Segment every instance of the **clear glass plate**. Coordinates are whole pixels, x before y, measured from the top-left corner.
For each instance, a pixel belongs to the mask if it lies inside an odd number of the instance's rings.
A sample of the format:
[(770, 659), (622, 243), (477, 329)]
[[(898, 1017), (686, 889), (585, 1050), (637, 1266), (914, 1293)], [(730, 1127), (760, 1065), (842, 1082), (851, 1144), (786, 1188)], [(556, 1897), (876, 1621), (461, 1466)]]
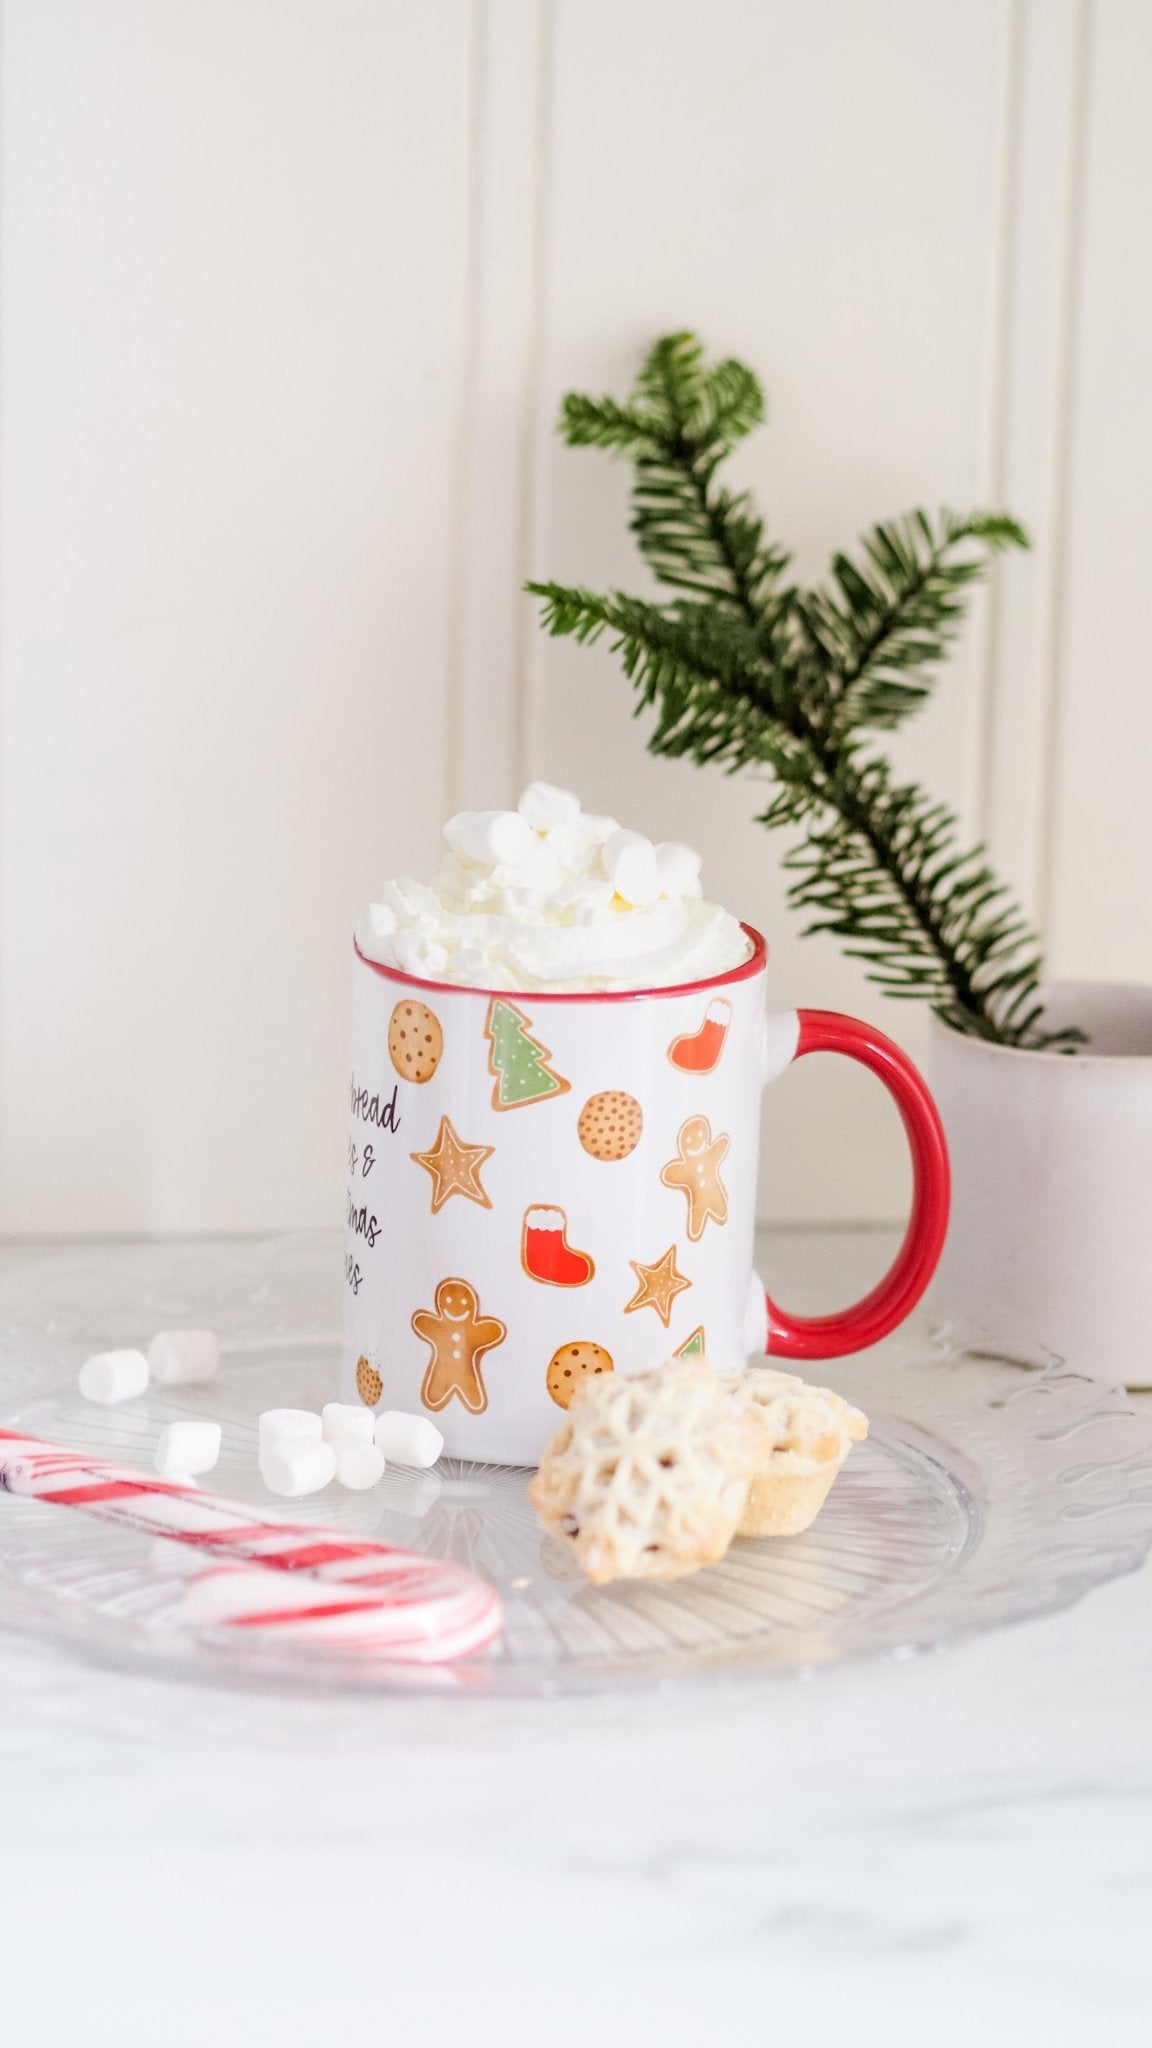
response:
[[(337, 1488), (291, 1506), (292, 1515), (468, 1563), (495, 1583), (506, 1605), (507, 1631), (489, 1654), (448, 1670), (410, 1671), (367, 1654), (274, 1645), (184, 1628), (174, 1619), (191, 1559), (178, 1544), (121, 1531), (80, 1513), (0, 1495), (0, 1622), (107, 1661), (216, 1682), (536, 1694), (751, 1673), (797, 1674), (871, 1654), (905, 1654), (1062, 1606), (1142, 1561), (1152, 1543), (1152, 1416), (1135, 1412), (1123, 1393), (1099, 1387), (1018, 1346), (913, 1335), (820, 1373), (868, 1409), (872, 1434), (851, 1456), (815, 1526), (803, 1537), (737, 1542), (722, 1563), (677, 1584), (590, 1588), (541, 1530), (525, 1498), (525, 1472), (446, 1461), (430, 1474), (391, 1469), (371, 1494)], [(205, 1486), (273, 1508), (255, 1470), (256, 1416), (266, 1405), (318, 1405), (336, 1390), (342, 1255), (339, 1237), (323, 1233), (251, 1245), (150, 1246), (37, 1258), (0, 1281), (0, 1424), (149, 1467), (159, 1427), (182, 1414), (213, 1415), (225, 1425), (222, 1461)], [(154, 1392), (116, 1409), (93, 1407), (76, 1394), (76, 1369), (91, 1350), (147, 1342), (158, 1328), (184, 1323), (216, 1327), (225, 1353), (216, 1385)]]

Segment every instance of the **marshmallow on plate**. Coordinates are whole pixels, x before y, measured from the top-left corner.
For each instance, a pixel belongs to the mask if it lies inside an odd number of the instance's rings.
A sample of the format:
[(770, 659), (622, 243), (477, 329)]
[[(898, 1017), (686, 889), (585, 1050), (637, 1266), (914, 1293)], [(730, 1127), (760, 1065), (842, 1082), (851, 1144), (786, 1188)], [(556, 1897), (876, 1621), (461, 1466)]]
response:
[(157, 1334), (149, 1347), (148, 1358), (152, 1376), (156, 1383), (165, 1386), (206, 1382), (216, 1377), (219, 1366), (219, 1343), (215, 1332), (203, 1329), (166, 1330)]
[(322, 1419), (319, 1413), (308, 1410), (284, 1407), (265, 1410), (258, 1417), (259, 1452), (261, 1456), (274, 1445), (286, 1441), (319, 1439), (322, 1435)]
[(336, 1474), (339, 1484), (351, 1490), (366, 1490), (377, 1484), (385, 1469), (385, 1458), (374, 1443), (344, 1437), (335, 1443), (337, 1463)]
[(97, 1354), (87, 1360), (80, 1370), (78, 1377), (79, 1391), (86, 1400), (102, 1405), (112, 1405), (135, 1397), (144, 1392), (149, 1382), (149, 1361), (141, 1351), (132, 1349), (120, 1349)]
[(183, 1419), (166, 1426), (161, 1432), (154, 1458), (155, 1469), (164, 1477), (177, 1479), (207, 1472), (213, 1469), (219, 1458), (223, 1430), (218, 1422), (196, 1419)]
[(335, 1447), (318, 1437), (282, 1439), (271, 1444), (260, 1458), (260, 1475), (270, 1491), (287, 1498), (299, 1498), (319, 1491), (329, 1484), (337, 1470), (337, 1452)]
[(444, 1440), (437, 1427), (427, 1418), (400, 1411), (385, 1411), (375, 1418), (374, 1441), (388, 1462), (425, 1469), (434, 1465), (442, 1453)]
[(372, 1411), (361, 1404), (326, 1403), (321, 1412), (321, 1432), (324, 1440), (337, 1445), (348, 1440), (369, 1444), (373, 1441), (374, 1416)]

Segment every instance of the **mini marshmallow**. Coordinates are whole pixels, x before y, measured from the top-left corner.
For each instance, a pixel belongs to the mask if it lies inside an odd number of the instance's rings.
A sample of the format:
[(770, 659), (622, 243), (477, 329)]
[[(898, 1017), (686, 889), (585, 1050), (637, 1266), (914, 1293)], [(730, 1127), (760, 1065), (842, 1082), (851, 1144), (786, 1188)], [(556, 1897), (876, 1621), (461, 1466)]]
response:
[(644, 835), (620, 828), (605, 842), (601, 850), (603, 868), (618, 895), (637, 908), (650, 908), (659, 898), (661, 890), (655, 847)]
[(558, 857), (564, 870), (575, 878), (584, 877), (599, 866), (599, 849), (619, 828), (615, 818), (582, 815), (549, 828), (541, 842)]
[(148, 1359), (153, 1379), (160, 1385), (167, 1386), (206, 1382), (215, 1378), (219, 1367), (219, 1345), (217, 1335), (211, 1330), (188, 1329), (159, 1332), (149, 1346)]
[(145, 1391), (149, 1382), (149, 1361), (140, 1350), (122, 1349), (94, 1355), (81, 1368), (78, 1377), (79, 1391), (86, 1400), (103, 1405), (111, 1405), (136, 1397)]
[(366, 1490), (376, 1485), (385, 1471), (385, 1457), (374, 1443), (345, 1438), (336, 1443), (336, 1476), (342, 1486), (351, 1490)]
[(428, 1418), (400, 1411), (384, 1411), (375, 1419), (374, 1442), (389, 1464), (394, 1463), (425, 1469), (434, 1465), (442, 1453), (444, 1441), (442, 1434)]
[(167, 1478), (178, 1479), (211, 1471), (218, 1461), (222, 1438), (222, 1428), (218, 1422), (196, 1419), (183, 1419), (166, 1426), (161, 1432), (154, 1458), (155, 1469)]
[(580, 816), (580, 800), (576, 794), (542, 781), (533, 781), (524, 791), (519, 800), (518, 812), (534, 830), (541, 831), (575, 820)]
[(318, 1437), (281, 1439), (269, 1446), (260, 1458), (260, 1473), (266, 1487), (272, 1492), (288, 1498), (299, 1498), (319, 1491), (330, 1483), (337, 1469), (337, 1453), (335, 1447)]
[(687, 895), (699, 895), (702, 858), (696, 850), (682, 842), (664, 842), (656, 846), (656, 863), (662, 892), (670, 898), (682, 898)]
[(449, 820), (442, 830), (450, 850), (482, 865), (514, 864), (523, 858), (535, 844), (532, 828), (517, 811), (464, 811)]
[(349, 1441), (372, 1445), (375, 1414), (361, 1404), (329, 1403), (325, 1404), (321, 1412), (321, 1432), (324, 1440), (337, 1445)]
[(582, 821), (578, 819), (549, 828), (538, 843), (552, 854), (558, 862), (563, 876), (578, 877), (586, 873), (596, 850), (581, 829)]
[(619, 828), (618, 822), (615, 818), (602, 814), (582, 812), (579, 821), (579, 828), (589, 845), (598, 847), (603, 845)]
[(322, 1435), (322, 1419), (320, 1414), (312, 1411), (293, 1408), (274, 1408), (262, 1412), (258, 1419), (259, 1452), (261, 1457), (275, 1445), (287, 1441), (320, 1439)]

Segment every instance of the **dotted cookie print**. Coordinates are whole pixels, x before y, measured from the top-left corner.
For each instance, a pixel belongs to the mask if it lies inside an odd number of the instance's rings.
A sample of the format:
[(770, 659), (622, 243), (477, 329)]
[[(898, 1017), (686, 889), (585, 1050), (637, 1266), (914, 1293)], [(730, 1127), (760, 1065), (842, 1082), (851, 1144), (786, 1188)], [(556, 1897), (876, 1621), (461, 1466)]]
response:
[(419, 1001), (406, 999), (395, 1006), (390, 1019), (388, 1034), (389, 1051), (393, 1066), (401, 1077), (419, 1084), (427, 1083), (435, 1073), (442, 1057), (444, 1045), (442, 1027), (434, 1012)]
[(382, 1377), (366, 1357), (361, 1355), (358, 1360), (356, 1371), (356, 1387), (362, 1402), (369, 1407), (374, 1407), (381, 1397), (383, 1389)]
[(578, 1341), (562, 1345), (553, 1355), (548, 1365), (546, 1382), (549, 1394), (555, 1403), (563, 1409), (568, 1408), (575, 1390), (586, 1378), (615, 1371), (613, 1357), (598, 1344), (586, 1341)]
[(588, 1099), (580, 1113), (577, 1127), (580, 1144), (590, 1156), (602, 1162), (616, 1162), (627, 1158), (638, 1145), (643, 1127), (643, 1114), (639, 1101), (626, 1091), (608, 1090), (594, 1095)]

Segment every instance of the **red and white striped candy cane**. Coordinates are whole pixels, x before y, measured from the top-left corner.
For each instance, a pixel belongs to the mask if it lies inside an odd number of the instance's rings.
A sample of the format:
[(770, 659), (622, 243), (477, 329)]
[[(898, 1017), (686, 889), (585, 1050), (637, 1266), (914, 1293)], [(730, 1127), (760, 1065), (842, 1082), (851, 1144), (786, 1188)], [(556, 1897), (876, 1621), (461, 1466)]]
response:
[(447, 1662), (484, 1648), (504, 1626), (501, 1604), (492, 1587), (464, 1568), (375, 1542), (347, 1538), (316, 1526), (257, 1516), (235, 1502), (0, 1428), (0, 1491), (78, 1509), (135, 1530), (171, 1538), (204, 1553), (217, 1567), (190, 1584), (183, 1612), (192, 1624), (235, 1630), (274, 1631), (280, 1639), (355, 1643), (385, 1651), (392, 1660), (422, 1663)]

